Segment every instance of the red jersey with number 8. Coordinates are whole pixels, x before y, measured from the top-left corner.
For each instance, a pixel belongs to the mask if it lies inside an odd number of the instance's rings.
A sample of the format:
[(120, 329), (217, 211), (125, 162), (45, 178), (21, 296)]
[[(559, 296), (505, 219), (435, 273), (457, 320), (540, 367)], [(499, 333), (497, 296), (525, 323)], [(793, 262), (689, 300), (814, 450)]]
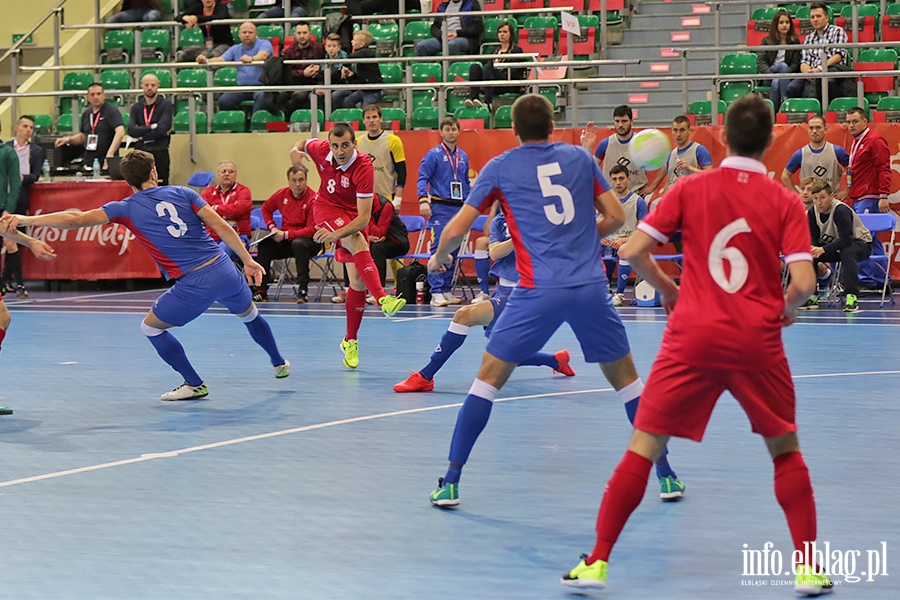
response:
[(710, 368), (749, 370), (765, 369), (784, 358), (780, 317), (785, 307), (781, 279), (781, 262), (811, 261), (811, 240), (805, 212), (799, 197), (768, 177), (765, 165), (752, 159), (734, 156), (724, 159), (720, 168), (679, 180), (637, 228), (664, 244), (676, 231), (681, 230), (684, 256), (679, 298), (668, 321), (660, 352), (681, 363)]
[(310, 156), (317, 168), (321, 181), (316, 202), (331, 205), (354, 216), (357, 216), (357, 197), (374, 196), (374, 171), (370, 156), (354, 150), (354, 156), (347, 165), (336, 166), (328, 140), (313, 139), (306, 142), (305, 152)]

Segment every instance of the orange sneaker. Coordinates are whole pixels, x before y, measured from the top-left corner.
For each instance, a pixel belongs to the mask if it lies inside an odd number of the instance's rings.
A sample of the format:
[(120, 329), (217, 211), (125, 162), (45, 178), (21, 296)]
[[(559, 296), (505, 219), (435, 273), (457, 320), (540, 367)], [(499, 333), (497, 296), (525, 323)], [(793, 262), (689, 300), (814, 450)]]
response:
[(398, 393), (419, 392), (423, 392), (432, 391), (434, 388), (434, 381), (425, 379), (420, 372), (414, 372), (405, 380), (393, 386), (393, 390)]
[(554, 373), (559, 373), (568, 377), (574, 376), (575, 374), (574, 370), (569, 366), (570, 356), (568, 350), (564, 349), (555, 353), (553, 357), (557, 359), (559, 365), (558, 369), (554, 369)]

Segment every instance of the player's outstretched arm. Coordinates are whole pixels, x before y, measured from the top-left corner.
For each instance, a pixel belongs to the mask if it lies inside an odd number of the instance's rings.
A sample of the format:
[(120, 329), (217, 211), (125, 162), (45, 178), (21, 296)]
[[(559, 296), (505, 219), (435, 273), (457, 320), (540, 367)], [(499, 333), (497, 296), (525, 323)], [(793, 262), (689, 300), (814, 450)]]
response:
[(255, 285), (260, 285), (265, 271), (262, 266), (255, 262), (245, 246), (243, 241), (232, 227), (210, 206), (206, 205), (196, 213), (204, 224), (214, 231), (219, 238), (235, 253), (244, 265), (244, 271), (249, 281)]
[(662, 305), (668, 315), (673, 308), (678, 297), (678, 286), (663, 271), (651, 254), (651, 250), (658, 242), (642, 231), (637, 230), (624, 245), (619, 248), (618, 254), (620, 258), (628, 261), (636, 272), (660, 292)]
[(428, 262), (428, 269), (432, 272), (443, 272), (452, 262), (451, 252), (459, 248), (466, 234), (471, 228), (480, 213), (477, 209), (470, 205), (465, 204), (446, 226), (441, 235), (437, 250)]
[(305, 151), (306, 140), (298, 140), (292, 147), (289, 154), (292, 164), (296, 166), (305, 172), (308, 172), (308, 168), (304, 163), (311, 158), (309, 156)]
[(42, 260), (51, 260), (56, 258), (55, 250), (50, 246), (44, 242), (36, 239), (21, 232), (14, 226), (10, 227), (14, 220), (11, 215), (5, 215), (0, 221), (0, 236), (21, 245), (27, 246), (34, 254), (38, 258)]
[(5, 231), (22, 226), (44, 226), (62, 229), (75, 229), (110, 223), (107, 213), (101, 209), (94, 209), (86, 212), (76, 211), (63, 211), (32, 216), (16, 215), (8, 215), (0, 219)]

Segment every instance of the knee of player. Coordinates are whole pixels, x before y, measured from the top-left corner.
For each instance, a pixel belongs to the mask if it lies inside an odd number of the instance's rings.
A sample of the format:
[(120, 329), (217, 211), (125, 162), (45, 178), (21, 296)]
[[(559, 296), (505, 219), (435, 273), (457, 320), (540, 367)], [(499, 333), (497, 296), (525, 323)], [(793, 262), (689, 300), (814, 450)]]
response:
[(471, 327), (480, 325), (487, 326), (493, 317), (493, 304), (490, 302), (482, 302), (464, 307), (457, 310), (453, 318), (453, 322), (463, 326)]
[(0, 300), (0, 329), (7, 330), (11, 322), (11, 316), (9, 312), (4, 303)]
[(487, 251), (489, 247), (489, 240), (487, 236), (481, 236), (475, 240), (474, 247), (475, 250), (480, 250)]

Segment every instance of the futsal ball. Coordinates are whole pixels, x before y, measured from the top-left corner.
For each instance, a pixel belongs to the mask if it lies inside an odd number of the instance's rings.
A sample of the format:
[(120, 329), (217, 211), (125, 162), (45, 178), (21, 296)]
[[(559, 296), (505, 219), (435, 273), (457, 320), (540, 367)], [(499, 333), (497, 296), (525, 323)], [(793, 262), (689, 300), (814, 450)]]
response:
[(629, 155), (632, 161), (642, 169), (650, 171), (658, 169), (666, 165), (671, 148), (667, 135), (656, 129), (646, 129), (636, 134), (629, 144)]

